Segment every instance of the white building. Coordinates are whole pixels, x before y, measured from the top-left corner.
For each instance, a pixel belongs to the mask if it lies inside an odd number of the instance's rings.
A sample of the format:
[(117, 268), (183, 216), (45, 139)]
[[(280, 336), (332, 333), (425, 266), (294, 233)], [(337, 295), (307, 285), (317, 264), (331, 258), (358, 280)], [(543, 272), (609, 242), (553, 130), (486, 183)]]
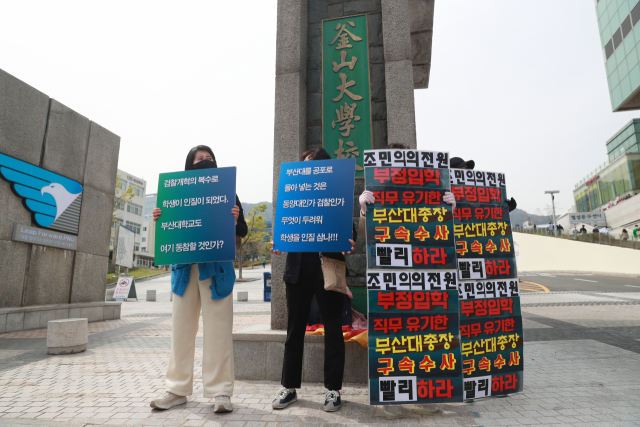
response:
[[(116, 221), (112, 227), (110, 248), (113, 249), (114, 238), (116, 226), (121, 224), (134, 232), (135, 236), (134, 253), (136, 253), (136, 261), (134, 265), (138, 267), (138, 252), (140, 252), (142, 245), (143, 211), (144, 210), (146, 187), (146, 181), (122, 170), (118, 169), (119, 180), (116, 185), (115, 203), (117, 208), (115, 212)], [(133, 197), (130, 202), (123, 203), (120, 199), (125, 191), (133, 186)]]
[(137, 254), (137, 258), (140, 258), (139, 266), (145, 267), (149, 267), (153, 266), (154, 259), (155, 237), (155, 222), (153, 221), (152, 212), (157, 203), (157, 194), (147, 194), (145, 198), (141, 236), (141, 245), (140, 250)]

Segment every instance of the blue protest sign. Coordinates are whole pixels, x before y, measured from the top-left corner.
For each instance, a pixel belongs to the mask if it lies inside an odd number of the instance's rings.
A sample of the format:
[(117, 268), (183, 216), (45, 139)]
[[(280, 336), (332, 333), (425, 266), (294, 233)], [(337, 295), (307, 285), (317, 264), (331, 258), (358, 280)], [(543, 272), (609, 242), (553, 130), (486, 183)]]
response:
[(231, 209), (235, 206), (236, 196), (236, 167), (227, 167), (160, 174), (157, 201), (162, 213), (156, 223), (155, 265), (220, 261), (227, 261), (235, 259), (235, 222)]
[(285, 163), (281, 164), (274, 228), (274, 249), (284, 252), (337, 252), (350, 251), (352, 234), (355, 169), (355, 158)]

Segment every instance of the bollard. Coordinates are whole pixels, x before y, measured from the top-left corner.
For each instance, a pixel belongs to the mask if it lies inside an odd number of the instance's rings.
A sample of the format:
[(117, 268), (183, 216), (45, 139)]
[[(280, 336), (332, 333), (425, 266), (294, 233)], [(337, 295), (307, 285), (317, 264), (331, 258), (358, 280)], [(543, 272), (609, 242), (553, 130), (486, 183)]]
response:
[(146, 301), (156, 301), (156, 290), (147, 290), (147, 294)]
[(88, 318), (72, 318), (70, 319), (64, 319), (48, 321), (47, 332), (47, 354), (53, 355), (72, 354), (86, 351), (88, 340)]
[(237, 301), (248, 301), (248, 292), (246, 291), (241, 291), (237, 292)]

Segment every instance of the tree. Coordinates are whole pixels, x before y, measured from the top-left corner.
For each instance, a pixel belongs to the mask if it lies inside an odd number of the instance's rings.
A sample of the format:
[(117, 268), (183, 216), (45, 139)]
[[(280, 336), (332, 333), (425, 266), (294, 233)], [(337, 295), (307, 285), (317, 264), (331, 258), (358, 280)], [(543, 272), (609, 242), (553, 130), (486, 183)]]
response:
[(242, 279), (242, 264), (244, 260), (243, 253), (245, 249), (253, 256), (251, 249), (251, 247), (265, 241), (268, 237), (268, 233), (263, 231), (266, 227), (266, 219), (262, 214), (267, 210), (267, 204), (261, 204), (254, 207), (247, 215), (246, 221), (248, 230), (247, 234), (244, 238), (240, 238), (237, 243), (237, 257), (239, 268), (239, 279)]
[(135, 195), (134, 191), (134, 187), (131, 187), (124, 189), (121, 187), (126, 186), (126, 182), (121, 180), (121, 175), (117, 174), (116, 188), (113, 207), (112, 212), (112, 227), (119, 219), (116, 213), (117, 210), (125, 210), (125, 204), (131, 202)]

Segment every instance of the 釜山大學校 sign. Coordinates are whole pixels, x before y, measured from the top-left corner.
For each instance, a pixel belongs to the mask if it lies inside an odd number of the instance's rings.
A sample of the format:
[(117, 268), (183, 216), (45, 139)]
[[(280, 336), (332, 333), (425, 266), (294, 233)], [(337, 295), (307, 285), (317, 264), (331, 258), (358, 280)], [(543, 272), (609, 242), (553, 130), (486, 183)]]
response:
[(157, 206), (162, 212), (156, 223), (155, 265), (235, 260), (235, 221), (231, 211), (236, 202), (236, 167), (226, 167), (160, 174), (158, 189)]
[(363, 178), (363, 151), (371, 148), (371, 108), (367, 22), (367, 14), (322, 21), (322, 137), (324, 149), (335, 159), (352, 158), (356, 160), (356, 178)]

